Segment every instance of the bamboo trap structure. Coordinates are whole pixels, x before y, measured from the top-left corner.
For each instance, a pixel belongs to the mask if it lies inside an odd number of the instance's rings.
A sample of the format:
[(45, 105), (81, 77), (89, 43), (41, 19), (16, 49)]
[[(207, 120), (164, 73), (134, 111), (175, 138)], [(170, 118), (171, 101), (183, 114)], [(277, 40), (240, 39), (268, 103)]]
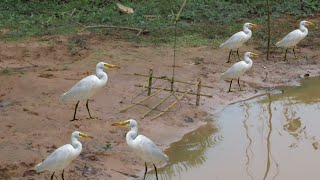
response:
[(121, 112), (125, 112), (132, 107), (147, 100), (163, 91), (165, 88), (163, 88), (161, 89), (155, 93), (153, 93), (153, 94), (148, 96), (137, 102), (119, 111)]
[(143, 119), (145, 117), (154, 110), (158, 107), (173, 95), (175, 92), (173, 92), (171, 93), (160, 101), (160, 102), (153, 107), (143, 115)]
[[(133, 74), (137, 76), (152, 78), (157, 79), (158, 79), (168, 80), (170, 83), (172, 79), (166, 76), (154, 76), (150, 77), (150, 75), (147, 75), (136, 73)], [(187, 82), (188, 81), (179, 80), (175, 79), (174, 82), (176, 82), (186, 84), (193, 85), (197, 85), (197, 83)], [(210, 88), (214, 88), (213, 86), (205, 85), (200, 85), (203, 87)]]
[(170, 105), (162, 112), (155, 116), (156, 117), (151, 118), (151, 120), (153, 120), (159, 117), (169, 110), (169, 109), (173, 106), (181, 99), (187, 94), (188, 94), (189, 91), (186, 92), (179, 97), (177, 97), (179, 98)]

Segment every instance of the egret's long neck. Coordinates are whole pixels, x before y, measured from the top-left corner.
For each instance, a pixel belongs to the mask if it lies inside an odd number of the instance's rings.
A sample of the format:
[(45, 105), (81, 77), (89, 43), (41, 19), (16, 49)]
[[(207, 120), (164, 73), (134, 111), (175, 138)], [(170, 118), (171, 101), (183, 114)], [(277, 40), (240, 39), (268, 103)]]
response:
[(71, 145), (75, 148), (75, 152), (77, 152), (74, 154), (79, 154), (80, 154), (80, 153), (82, 150), (82, 145), (78, 140), (78, 139), (72, 136), (71, 139)]
[(253, 62), (252, 61), (250, 58), (250, 57), (245, 56), (245, 60), (244, 60), (248, 65), (252, 65)]
[(138, 135), (138, 128), (139, 127), (136, 126), (132, 127), (130, 131), (126, 134), (126, 140), (129, 146), (133, 145), (134, 138), (135, 139)]
[(248, 37), (251, 37), (252, 33), (252, 32), (249, 28), (245, 26), (244, 28), (243, 26), (243, 30)]
[(303, 32), (301, 33), (308, 34), (308, 30), (302, 23), (300, 26), (300, 30)]
[(103, 86), (107, 83), (108, 79), (108, 76), (102, 69), (98, 68), (96, 70), (96, 74), (97, 76), (100, 80), (100, 84), (98, 85)]

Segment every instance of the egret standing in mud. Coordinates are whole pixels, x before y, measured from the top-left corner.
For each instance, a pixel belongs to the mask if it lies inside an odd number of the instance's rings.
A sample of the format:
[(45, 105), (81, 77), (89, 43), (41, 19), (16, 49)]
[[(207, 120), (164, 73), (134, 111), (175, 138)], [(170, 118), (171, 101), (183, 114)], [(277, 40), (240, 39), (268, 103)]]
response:
[(295, 47), (300, 41), (306, 37), (308, 33), (308, 29), (305, 27), (308, 25), (314, 25), (312, 26), (316, 25), (311, 22), (307, 21), (303, 20), (305, 21), (301, 21), (300, 24), (299, 29), (297, 29), (291, 32), (287, 35), (280, 41), (276, 43), (277, 48), (278, 47), (282, 47), (286, 49), (285, 55), (284, 57), (284, 61), (286, 61), (286, 57), (288, 49), (289, 48), (293, 48), (293, 52), (296, 60), (297, 58), (295, 51)]
[(75, 107), (73, 119), (70, 121), (76, 120), (76, 113), (78, 106), (79, 102), (83, 100), (86, 100), (86, 106), (90, 119), (94, 118), (91, 116), (88, 104), (90, 98), (107, 83), (108, 77), (108, 76), (103, 70), (107, 68), (120, 68), (120, 66), (116, 65), (109, 64), (104, 62), (99, 62), (96, 66), (96, 75), (91, 75), (86, 77), (81, 80), (67, 92), (62, 95), (61, 98), (63, 102), (77, 102)]
[(131, 129), (126, 135), (126, 140), (128, 145), (141, 159), (145, 161), (145, 167), (144, 180), (145, 180), (147, 171), (147, 163), (152, 163), (154, 167), (156, 174), (156, 179), (158, 180), (158, 178), (157, 169), (155, 164), (169, 161), (169, 160), (168, 156), (161, 151), (150, 139), (143, 135), (138, 135), (138, 125), (136, 121), (132, 119), (117, 123), (113, 123), (112, 126), (124, 126), (129, 125)]
[(67, 144), (58, 148), (42, 162), (35, 166), (34, 169), (37, 172), (49, 171), (54, 173), (51, 176), (51, 180), (52, 180), (55, 173), (56, 172), (61, 172), (62, 170), (62, 179), (64, 180), (64, 169), (81, 153), (82, 149), (82, 145), (78, 140), (77, 138), (81, 137), (88, 138), (92, 138), (92, 137), (77, 131), (76, 131), (72, 133), (71, 138), (71, 144)]
[(240, 61), (239, 51), (238, 51), (241, 46), (247, 41), (251, 38), (252, 34), (252, 32), (249, 28), (255, 27), (258, 25), (251, 23), (248, 22), (243, 25), (243, 31), (238, 32), (236, 33), (227, 40), (227, 41), (220, 45), (220, 48), (229, 49), (230, 49), (229, 55), (227, 63), (231, 62), (230, 61), (230, 57), (232, 53), (232, 51), (237, 51), (237, 54)]
[(222, 72), (221, 78), (224, 80), (230, 80), (230, 84), (228, 92), (231, 92), (231, 87), (233, 79), (238, 79), (238, 84), (241, 92), (241, 89), (242, 91), (240, 84), (240, 76), (242, 76), (245, 72), (251, 68), (253, 63), (250, 57), (258, 56), (257, 54), (249, 52), (246, 52), (244, 56), (244, 60), (236, 63), (232, 66), (226, 71), (223, 74)]

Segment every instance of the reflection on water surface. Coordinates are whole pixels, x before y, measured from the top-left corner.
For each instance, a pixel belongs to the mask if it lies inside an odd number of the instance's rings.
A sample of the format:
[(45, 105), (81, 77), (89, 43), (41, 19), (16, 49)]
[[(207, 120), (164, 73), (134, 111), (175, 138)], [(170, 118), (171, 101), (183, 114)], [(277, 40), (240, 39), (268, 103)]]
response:
[[(217, 115), (213, 117), (213, 121), (195, 131), (189, 133), (184, 136), (182, 140), (172, 144), (166, 151), (170, 158), (170, 162), (164, 167), (158, 170), (160, 179), (173, 179), (192, 180), (196, 179), (207, 180), (270, 180), (274, 179), (285, 180), (316, 180), (320, 179), (319, 169), (320, 165), (320, 154), (319, 150), (320, 130), (320, 79), (316, 78), (311, 78), (302, 81), (300, 87), (281, 87), (284, 93), (260, 96), (255, 98), (230, 105)], [(149, 179), (155, 178), (150, 171)]]

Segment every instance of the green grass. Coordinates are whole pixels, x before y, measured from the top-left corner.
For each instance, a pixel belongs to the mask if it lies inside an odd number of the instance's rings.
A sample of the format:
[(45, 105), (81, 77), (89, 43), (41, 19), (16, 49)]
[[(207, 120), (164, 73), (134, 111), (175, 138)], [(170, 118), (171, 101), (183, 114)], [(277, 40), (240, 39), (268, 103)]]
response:
[[(122, 4), (126, 5), (134, 9), (134, 14), (124, 15), (118, 12), (115, 0), (2, 0), (0, 3), (0, 29), (10, 30), (6, 33), (0, 33), (0, 39), (5, 40), (17, 40), (29, 37), (60, 34), (74, 34), (80, 27), (70, 21), (76, 21), (86, 25), (102, 24), (120, 26), (124, 26), (149, 29), (150, 33), (140, 37), (136, 37), (136, 33), (127, 31), (122, 31), (111, 29), (97, 29), (93, 30), (97, 35), (120, 36), (120, 38), (147, 45), (172, 44), (174, 32), (173, 20), (182, 3), (182, 0), (163, 0), (159, 1), (155, 0), (142, 1), (138, 0), (123, 0)], [(177, 41), (179, 45), (194, 46), (218, 43), (232, 34), (240, 30), (242, 25), (246, 21), (259, 22), (266, 25), (265, 0), (193, 0), (187, 2), (186, 6), (182, 12), (179, 23), (177, 25)], [(320, 7), (320, 1), (316, 0), (271, 0), (272, 18), (288, 16), (298, 19), (319, 11)], [(156, 15), (155, 19), (145, 19), (143, 15)]]

